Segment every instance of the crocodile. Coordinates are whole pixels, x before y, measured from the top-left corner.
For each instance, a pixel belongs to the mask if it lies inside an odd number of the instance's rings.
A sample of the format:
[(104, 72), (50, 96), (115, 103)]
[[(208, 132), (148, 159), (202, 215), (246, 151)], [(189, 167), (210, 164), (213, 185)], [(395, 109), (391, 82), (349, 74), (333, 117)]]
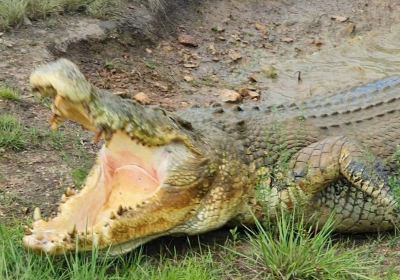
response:
[(256, 219), (274, 219), (282, 208), (289, 212), (300, 208), (310, 223), (316, 226), (324, 224), (334, 215), (334, 231), (353, 233), (393, 230), (400, 221), (397, 201), (390, 183), (390, 176), (398, 172), (395, 155), (400, 142), (400, 77), (390, 77), (329, 96), (317, 96), (305, 101), (268, 106), (249, 104), (214, 104), (204, 108), (196, 107), (172, 113), (158, 107), (145, 106), (95, 87), (87, 80), (74, 63), (65, 58), (36, 68), (29, 79), (33, 90), (53, 99), (51, 125), (55, 129), (67, 120), (73, 121), (95, 134), (95, 141), (104, 141), (96, 160), (81, 190), (68, 189), (62, 197), (58, 214), (51, 219), (42, 219), (38, 212), (31, 227), (27, 228), (23, 241), (25, 248), (56, 255), (75, 250), (86, 251), (96, 248), (106, 249), (113, 254), (125, 253), (153, 239), (167, 235), (190, 235), (199, 234), (228, 225), (252, 225)]

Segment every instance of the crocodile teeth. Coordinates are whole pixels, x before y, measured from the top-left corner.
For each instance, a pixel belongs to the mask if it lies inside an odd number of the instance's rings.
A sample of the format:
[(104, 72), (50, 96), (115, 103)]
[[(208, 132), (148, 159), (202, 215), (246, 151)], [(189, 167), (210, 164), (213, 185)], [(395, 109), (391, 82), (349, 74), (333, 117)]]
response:
[(37, 221), (42, 219), (41, 215), (41, 211), (39, 207), (37, 207), (34, 209), (33, 216), (34, 221)]
[(71, 239), (74, 239), (76, 235), (77, 231), (76, 226), (75, 224), (73, 228), (69, 233), (68, 231), (68, 235), (69, 235)]
[(124, 209), (121, 204), (118, 208), (117, 213), (120, 217), (124, 212)]
[(66, 197), (68, 197), (72, 196), (76, 194), (76, 190), (72, 188), (68, 187), (65, 192)]

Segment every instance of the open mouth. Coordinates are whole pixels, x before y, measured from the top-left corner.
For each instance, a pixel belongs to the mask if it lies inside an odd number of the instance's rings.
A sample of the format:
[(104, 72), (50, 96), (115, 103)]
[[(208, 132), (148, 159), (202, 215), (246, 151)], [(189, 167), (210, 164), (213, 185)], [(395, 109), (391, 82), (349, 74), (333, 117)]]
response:
[(101, 239), (107, 237), (108, 226), (126, 212), (134, 210), (145, 204), (148, 199), (153, 196), (161, 189), (169, 171), (179, 160), (179, 155), (184, 155), (183, 146), (178, 144), (174, 144), (158, 147), (147, 147), (130, 138), (126, 133), (121, 131), (114, 133), (108, 143), (100, 150), (96, 164), (91, 171), (81, 192), (77, 193), (71, 190), (67, 191), (63, 198), (59, 214), (54, 218), (48, 221), (40, 219), (34, 222), (33, 227), (24, 238), (25, 246), (34, 250), (38, 250), (57, 254), (76, 246), (76, 241), (97, 245), (101, 243)]
[(96, 133), (95, 140), (104, 139), (105, 143), (99, 152), (96, 163), (89, 174), (80, 193), (70, 189), (63, 195), (58, 215), (48, 221), (41, 219), (40, 213), (36, 215), (32, 228), (27, 228), (24, 243), (25, 247), (38, 251), (57, 254), (72, 250), (91, 250), (94, 246), (101, 248), (122, 246), (128, 251), (128, 245), (132, 248), (163, 234), (186, 219), (191, 206), (191, 196), (182, 193), (181, 184), (190, 185), (196, 183), (196, 177), (186, 176), (178, 179), (176, 175), (182, 166), (190, 166), (194, 159), (193, 148), (188, 135), (176, 132), (180, 129), (175, 119), (160, 109), (146, 108), (108, 93), (96, 89), (86, 80), (76, 65), (64, 58), (37, 69), (31, 76), (31, 87), (41, 94), (54, 99), (52, 110), (54, 114), (51, 120), (52, 127), (56, 128), (66, 120), (71, 120)]

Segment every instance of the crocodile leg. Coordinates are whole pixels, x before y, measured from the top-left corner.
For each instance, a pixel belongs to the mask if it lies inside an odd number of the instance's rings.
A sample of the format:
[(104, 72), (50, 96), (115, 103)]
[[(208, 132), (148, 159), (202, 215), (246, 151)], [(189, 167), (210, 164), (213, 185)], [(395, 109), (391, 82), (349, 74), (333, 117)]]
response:
[(291, 172), (294, 179), (294, 185), (287, 188), (288, 195), (284, 196), (287, 205), (293, 205), (296, 197), (305, 200), (310, 211), (320, 213), (316, 216), (318, 221), (323, 222), (332, 212), (336, 213), (337, 219), (336, 231), (367, 231), (386, 230), (391, 228), (400, 221), (397, 210), (397, 202), (392, 194), (385, 175), (376, 164), (377, 159), (358, 144), (346, 137), (339, 137), (329, 137), (321, 141), (312, 144), (299, 151), (293, 158), (291, 164)]

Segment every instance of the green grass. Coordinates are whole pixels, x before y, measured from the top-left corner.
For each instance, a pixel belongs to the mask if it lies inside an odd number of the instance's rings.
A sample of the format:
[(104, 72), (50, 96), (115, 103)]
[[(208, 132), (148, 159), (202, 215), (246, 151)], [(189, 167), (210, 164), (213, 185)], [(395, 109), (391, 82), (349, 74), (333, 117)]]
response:
[(49, 145), (54, 149), (59, 151), (64, 149), (68, 142), (65, 134), (63, 131), (59, 130), (54, 131), (52, 130), (45, 134), (45, 139), (46, 137), (49, 141)]
[(28, 146), (33, 147), (43, 145), (48, 145), (56, 150), (61, 150), (65, 149), (67, 143), (67, 139), (64, 133), (60, 131), (42, 132), (36, 128), (32, 127), (30, 128), (24, 126), (19, 118), (11, 114), (0, 114), (0, 148), (9, 150), (20, 151), (26, 149)]
[(20, 100), (20, 96), (17, 90), (14, 89), (6, 86), (1, 86), (0, 84), (0, 99), (7, 100), (15, 101), (19, 101)]
[(23, 132), (23, 127), (21, 123), (15, 116), (8, 114), (2, 114), (0, 117), (0, 148), (9, 149), (17, 151), (23, 150), (27, 144), (27, 140)]
[(396, 172), (393, 177), (392, 175), (389, 179), (389, 184), (391, 188), (398, 203), (400, 204), (400, 146), (398, 146), (396, 151), (394, 155), (394, 159), (395, 169), (397, 169), (397, 174)]
[(31, 19), (45, 18), (52, 15), (68, 12), (80, 12), (97, 17), (110, 17), (115, 16), (118, 12), (122, 10), (123, 4), (123, 0), (0, 0), (0, 30), (6, 30), (13, 26), (21, 24), (27, 19)]
[(77, 187), (81, 187), (83, 184), (88, 174), (89, 170), (89, 168), (83, 167), (79, 167), (73, 170), (72, 171), (72, 178), (75, 186)]
[(257, 222), (257, 229), (248, 233), (249, 241), (237, 240), (212, 253), (210, 247), (200, 250), (193, 249), (181, 255), (169, 253), (169, 257), (161, 254), (155, 257), (144, 255), (139, 248), (128, 255), (115, 257), (108, 256), (106, 252), (99, 252), (95, 249), (89, 253), (83, 254), (75, 252), (57, 257), (33, 254), (24, 250), (21, 243), (23, 231), (21, 226), (10, 226), (0, 225), (0, 279), (132, 279), (175, 280), (254, 279), (373, 279), (374, 258), (363, 251), (353, 249), (348, 246), (343, 248), (333, 242), (330, 237), (332, 229), (331, 220), (317, 233), (309, 228), (303, 221), (291, 216), (282, 215), (276, 222), (264, 226)]
[(256, 277), (267, 277), (272, 275), (273, 279), (372, 279), (367, 275), (370, 275), (373, 260), (365, 260), (362, 255), (363, 251), (346, 248), (342, 248), (338, 245), (333, 243), (331, 236), (333, 225), (333, 219), (331, 219), (317, 232), (311, 227), (306, 225), (303, 219), (288, 214), (282, 213), (274, 222), (265, 226), (257, 222), (257, 231), (252, 231), (248, 234), (249, 240), (249, 250), (245, 253), (239, 251), (235, 251), (236, 254), (243, 258), (243, 266), (252, 274), (250, 278), (259, 279)]
[(22, 248), (21, 241), (23, 235), (21, 227), (17, 227), (11, 228), (0, 225), (0, 279), (19, 279), (23, 280), (40, 279), (94, 279), (98, 280), (105, 279), (111, 279), (115, 280), (119, 279), (152, 280), (173, 280), (177, 279), (198, 280), (205, 280), (220, 279), (222, 274), (219, 268), (215, 264), (209, 251), (202, 254), (190, 253), (182, 258), (177, 256), (169, 258), (164, 257), (158, 258), (151, 258), (142, 254), (140, 249), (133, 253), (122, 257), (109, 257), (106, 253), (100, 254), (96, 249), (86, 255), (75, 253), (69, 254), (59, 257), (54, 257), (43, 255), (37, 255), (26, 251)]

